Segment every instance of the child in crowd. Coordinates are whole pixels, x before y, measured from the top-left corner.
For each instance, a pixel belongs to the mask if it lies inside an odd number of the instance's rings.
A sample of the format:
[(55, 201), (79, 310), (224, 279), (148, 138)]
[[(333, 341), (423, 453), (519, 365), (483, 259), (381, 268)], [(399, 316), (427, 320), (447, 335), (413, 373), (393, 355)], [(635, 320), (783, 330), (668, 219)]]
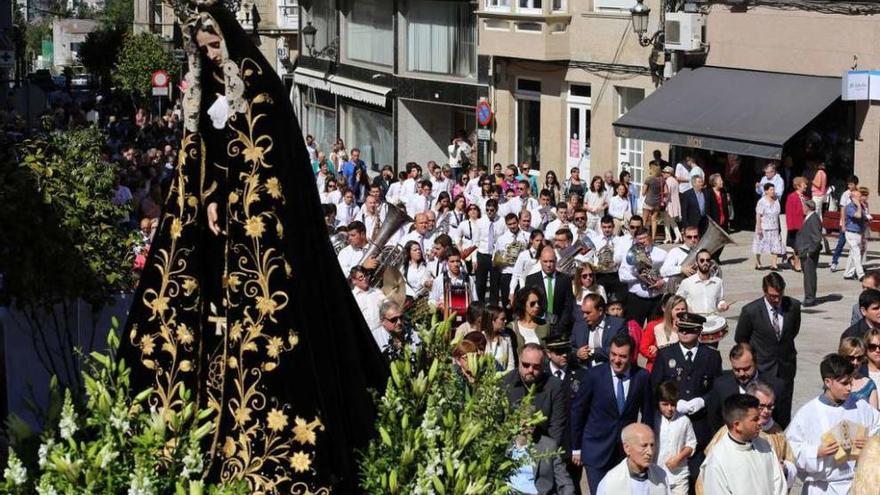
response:
[[(607, 300), (606, 313), (611, 316), (625, 319), (624, 301), (616, 293), (611, 292)], [(626, 321), (630, 337), (634, 340), (634, 349), (639, 349), (643, 333), (643, 328), (634, 320), (630, 319)], [(638, 352), (632, 352), (632, 363), (636, 363), (638, 358)]]
[(656, 397), (658, 404), (658, 412), (655, 421), (655, 447), (657, 464), (666, 471), (669, 491), (673, 495), (687, 495), (689, 474), (688, 459), (694, 452), (697, 442), (692, 425), (688, 417), (677, 412), (677, 403), (679, 399), (679, 393), (676, 383), (667, 381), (660, 384), (656, 392)]

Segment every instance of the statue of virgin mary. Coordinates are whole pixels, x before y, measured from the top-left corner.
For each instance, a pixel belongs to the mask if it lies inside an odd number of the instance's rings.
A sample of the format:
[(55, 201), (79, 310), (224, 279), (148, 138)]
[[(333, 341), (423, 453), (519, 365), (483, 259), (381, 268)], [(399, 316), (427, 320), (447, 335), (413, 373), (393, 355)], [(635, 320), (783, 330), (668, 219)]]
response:
[(128, 317), (123, 355), (132, 367), (133, 390), (153, 389), (148, 404), (160, 411), (179, 409), (181, 386), (191, 391), (201, 407), (214, 410), (215, 427), (206, 444), (205, 478), (211, 481), (247, 480), (254, 494), (320, 494), (357, 492), (356, 449), (364, 447), (372, 435), (375, 410), (371, 390), (381, 393), (387, 380), (387, 369), (338, 266), (327, 233), (302, 134), (281, 80), (230, 12), (221, 4), (202, 4), (190, 12), (183, 28), (189, 66), (183, 103), (185, 128), (179, 157), (155, 239)]

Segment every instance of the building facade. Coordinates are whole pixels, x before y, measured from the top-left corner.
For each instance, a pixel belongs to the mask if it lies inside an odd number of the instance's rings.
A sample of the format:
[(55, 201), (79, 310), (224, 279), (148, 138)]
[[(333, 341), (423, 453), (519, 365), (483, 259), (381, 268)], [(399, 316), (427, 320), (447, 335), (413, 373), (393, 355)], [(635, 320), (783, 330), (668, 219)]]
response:
[(474, 133), (475, 127), (475, 105), (489, 94), (486, 82), (487, 59), (478, 59), (477, 46), (476, 4), (466, 0), (312, 0), (302, 3), (300, 19), (302, 29), (310, 24), (316, 30), (312, 47), (306, 46), (304, 36), (294, 77), (295, 85), (292, 97), (305, 133), (313, 135), (322, 151), (329, 153), (337, 137), (342, 138), (348, 149), (358, 147), (364, 160), (374, 171), (387, 164), (397, 167), (411, 161), (423, 164), (431, 159), (441, 164), (447, 160), (447, 148), (456, 132)]
[(85, 41), (87, 35), (100, 27), (100, 21), (85, 19), (55, 19), (53, 22), (53, 67), (58, 74), (68, 67), (72, 68), (81, 66), (78, 57), (79, 46)]

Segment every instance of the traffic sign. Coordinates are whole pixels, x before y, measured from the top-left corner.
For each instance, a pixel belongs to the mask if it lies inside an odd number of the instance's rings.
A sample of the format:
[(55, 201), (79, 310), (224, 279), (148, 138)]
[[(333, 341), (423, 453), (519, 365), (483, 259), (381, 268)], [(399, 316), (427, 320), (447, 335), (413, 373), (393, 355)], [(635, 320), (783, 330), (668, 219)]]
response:
[(166, 95), (167, 93), (167, 88), (170, 82), (170, 78), (168, 73), (164, 70), (157, 70), (152, 73), (151, 80), (151, 84), (154, 89), (159, 88), (166, 88)]
[(14, 67), (15, 63), (15, 58), (14, 51), (10, 50), (0, 50), (0, 67), (7, 68)]
[(476, 108), (477, 120), (479, 125), (484, 127), (489, 126), (492, 120), (492, 111), (491, 107), (487, 101), (483, 100), (477, 104)]
[(487, 141), (491, 140), (491, 133), (490, 129), (480, 128), (478, 129), (477, 130), (477, 136), (478, 140), (483, 141)]
[(153, 87), (152, 90), (152, 95), (155, 96), (168, 96), (169, 94), (169, 88), (170, 87), (167, 86), (163, 87)]

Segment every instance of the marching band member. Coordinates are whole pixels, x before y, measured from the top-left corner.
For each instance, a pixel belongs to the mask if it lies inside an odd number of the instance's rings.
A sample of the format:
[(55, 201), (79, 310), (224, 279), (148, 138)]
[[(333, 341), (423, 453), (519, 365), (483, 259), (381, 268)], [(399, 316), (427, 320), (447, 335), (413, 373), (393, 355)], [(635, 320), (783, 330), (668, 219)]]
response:
[(399, 243), (400, 245), (404, 245), (410, 241), (416, 241), (422, 250), (422, 253), (427, 253), (427, 250), (433, 246), (430, 237), (430, 227), (429, 218), (427, 213), (420, 213), (414, 216), (413, 230), (404, 236)]
[(354, 199), (354, 193), (350, 190), (346, 190), (342, 197), (342, 201), (337, 204), (337, 219), (340, 223), (340, 225), (346, 225), (355, 220), (360, 210)]
[(398, 196), (398, 201), (402, 204), (408, 204), (409, 197), (418, 195), (420, 186), (419, 181), (422, 171), (420, 166), (413, 162), (410, 162), (406, 164), (407, 170), (407, 178), (403, 181)]
[(535, 230), (530, 233), (529, 238), (529, 248), (520, 253), (514, 266), (509, 292), (509, 299), (511, 302), (516, 291), (525, 287), (525, 280), (527, 276), (540, 270), (540, 252), (545, 238), (543, 234), (540, 230)]
[(413, 217), (420, 213), (431, 211), (434, 204), (434, 197), (432, 194), (432, 186), (430, 180), (423, 180), (418, 183), (418, 193), (409, 196), (405, 202), (407, 214)]
[(690, 264), (687, 266), (682, 266), (684, 261), (690, 253), (693, 248), (699, 243), (700, 239), (699, 230), (697, 226), (688, 226), (683, 230), (684, 244), (670, 250), (660, 270), (661, 277), (671, 277), (679, 275), (686, 277), (692, 276), (696, 271), (696, 264)]
[(628, 228), (623, 230), (616, 243), (615, 256), (614, 255), (615, 262), (619, 264), (627, 254), (632, 245), (633, 239), (632, 233), (644, 226), (643, 220), (640, 215), (633, 215), (628, 222)]
[(515, 193), (516, 195), (505, 204), (506, 208), (506, 213), (512, 213), (519, 214), (521, 211), (526, 210), (532, 211), (538, 209), (540, 205), (536, 199), (531, 197), (530, 192), (530, 185), (528, 180), (520, 180), (517, 185)]
[(592, 235), (591, 239), (595, 247), (593, 251), (589, 253), (590, 263), (596, 268), (596, 282), (606, 289), (607, 293), (616, 292), (620, 285), (618, 274), (620, 260), (615, 257), (617, 243), (620, 238), (614, 234), (615, 226), (615, 220), (609, 215), (604, 215), (600, 221), (600, 231)]
[(439, 278), (446, 270), (447, 258), (447, 254), (450, 249), (454, 247), (451, 237), (445, 234), (440, 234), (434, 239), (431, 251), (428, 257), (430, 261), (427, 262), (427, 266), (430, 276), (435, 279)]
[(430, 289), (433, 278), (425, 261), (420, 247), (416, 241), (408, 241), (404, 247), (405, 260), (402, 269), (402, 273), (406, 286), (406, 296), (407, 300), (412, 300), (419, 296), (425, 289)]
[(358, 221), (353, 221), (348, 226), (348, 245), (339, 252), (338, 259), (342, 271), (347, 274), (351, 272), (352, 268), (362, 263), (364, 268), (371, 270), (375, 269), (378, 263), (374, 257), (367, 260), (362, 260), (369, 247), (367, 240), (364, 224)]
[(552, 193), (547, 190), (542, 190), (539, 197), (539, 205), (532, 217), (532, 227), (539, 230), (545, 231), (551, 222), (551, 218), (556, 215), (556, 209), (551, 205), (552, 197)]
[(355, 299), (360, 309), (369, 328), (373, 329), (379, 326), (380, 322), (379, 310), (386, 297), (382, 291), (369, 285), (369, 280), (366, 270), (360, 266), (356, 266), (351, 269), (349, 277), (353, 287), (352, 292)]
[(586, 210), (582, 208), (579, 208), (575, 210), (573, 218), (574, 228), (572, 231), (574, 237), (574, 241), (576, 241), (582, 237), (589, 237), (590, 233), (589, 229), (587, 227), (588, 214)]
[(391, 183), (385, 195), (385, 201), (391, 204), (400, 204), (404, 203), (403, 186), (402, 188), (404, 182), (408, 176), (406, 172), (402, 171), (398, 175), (398, 180)]
[[(500, 236), (493, 255), (493, 262), (497, 258), (503, 262), (501, 269), (500, 294), (505, 296), (510, 293), (509, 289), (514, 271), (514, 266), (516, 259), (508, 259), (509, 254), (508, 249), (514, 243), (518, 243), (524, 248), (529, 245), (528, 236), (526, 233), (520, 230), (519, 219), (517, 215), (513, 213), (508, 213), (505, 218), (505, 223), (509, 229)], [(515, 253), (517, 258), (519, 253)]]
[(555, 209), (557, 217), (556, 219), (549, 222), (544, 230), (546, 238), (554, 238), (557, 231), (564, 228), (569, 229), (574, 228), (570, 223), (570, 211), (567, 204), (563, 202), (559, 202)]
[(461, 253), (464, 261), (468, 265), (468, 273), (474, 273), (473, 263), (476, 259), (476, 255), (478, 240), (479, 228), (477, 224), (481, 215), (478, 205), (472, 203), (466, 207), (466, 217), (458, 226), (453, 234), (453, 238)]
[(485, 209), (486, 215), (478, 220), (479, 232), (477, 244), (476, 288), (480, 301), (484, 302), (488, 281), (489, 291), (489, 303), (497, 306), (499, 299), (501, 274), (499, 269), (493, 266), (493, 258), (498, 240), (504, 232), (505, 225), (498, 215), (498, 202), (491, 198), (486, 204)]
[[(618, 271), (620, 281), (628, 286), (627, 306), (635, 321), (642, 326), (657, 308), (666, 285), (666, 281), (661, 275), (652, 279), (645, 277), (645, 273), (640, 273), (635, 265), (630, 264), (629, 256), (624, 256)], [(642, 228), (634, 232), (634, 245), (638, 244), (644, 249), (651, 262), (650, 270), (655, 271), (660, 269), (666, 257), (666, 252), (661, 249), (654, 247), (651, 235), (646, 229)]]
[(379, 200), (371, 194), (365, 200), (363, 207), (355, 217), (355, 220), (359, 221), (364, 224), (368, 239), (373, 240), (380, 229), (382, 221), (384, 217), (381, 213), (379, 206)]
[(477, 294), (474, 286), (467, 275), (462, 269), (461, 254), (456, 248), (450, 248), (447, 259), (447, 269), (445, 273), (432, 284), (428, 303), (442, 312), (452, 309), (465, 311), (468, 308), (446, 308), (445, 294), (449, 293), (455, 289), (464, 291), (467, 296), (467, 304), (477, 300)]
[(518, 214), (520, 230), (526, 234), (530, 234), (534, 230), (532, 227), (532, 218), (533, 216), (529, 210), (523, 210)]
[(697, 253), (696, 264), (696, 273), (682, 281), (677, 291), (678, 295), (686, 299), (690, 311), (696, 313), (704, 315), (719, 312), (723, 312), (729, 310), (729, 305), (724, 299), (723, 283), (721, 278), (711, 275), (712, 257), (708, 250), (702, 249)]

